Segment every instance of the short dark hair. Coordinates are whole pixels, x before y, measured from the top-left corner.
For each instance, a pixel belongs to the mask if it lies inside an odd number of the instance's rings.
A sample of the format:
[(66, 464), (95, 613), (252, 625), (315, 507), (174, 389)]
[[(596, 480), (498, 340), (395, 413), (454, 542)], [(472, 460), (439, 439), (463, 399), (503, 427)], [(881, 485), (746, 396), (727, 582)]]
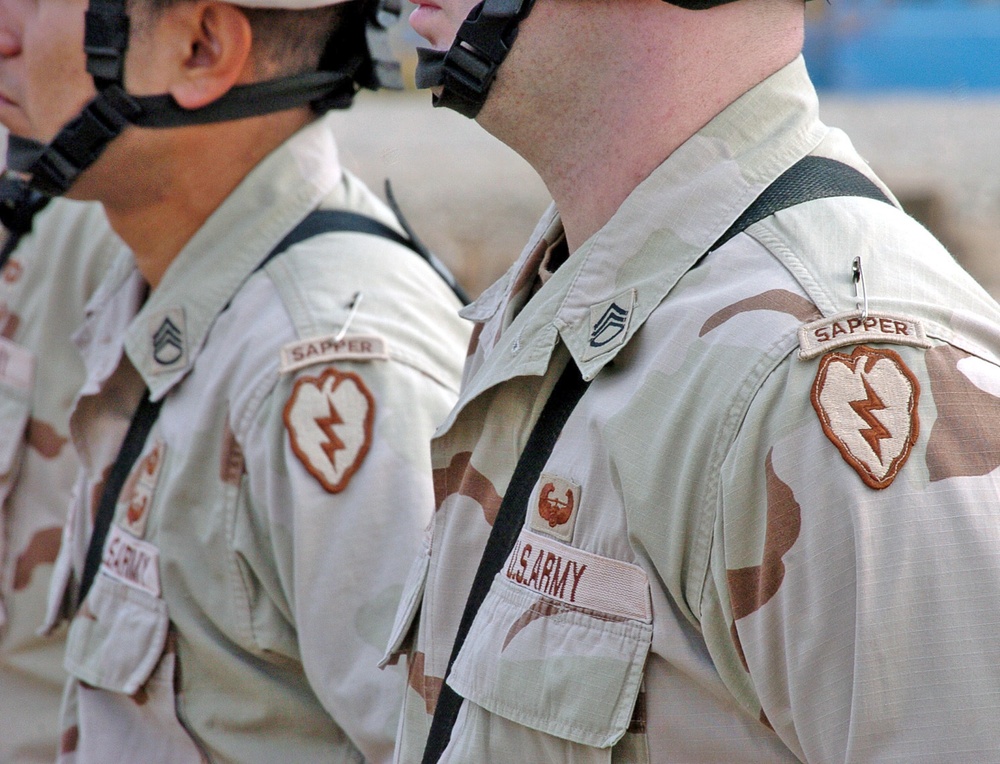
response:
[[(251, 56), (263, 80), (318, 70), (331, 38), (357, 28), (354, 21), (362, 2), (348, 2), (304, 10), (292, 10), (276, 8), (250, 8), (234, 4), (248, 19), (253, 36), (253, 48)], [(140, 15), (133, 14), (133, 24), (140, 30), (145, 23), (153, 21), (166, 10), (189, 0), (127, 0), (129, 10), (140, 10)]]
[(343, 3), (307, 10), (266, 9), (262, 8), (240, 8), (248, 18), (254, 39), (253, 55), (256, 63), (266, 77), (287, 76), (317, 70), (331, 37), (341, 27), (346, 14), (343, 10), (355, 3)]

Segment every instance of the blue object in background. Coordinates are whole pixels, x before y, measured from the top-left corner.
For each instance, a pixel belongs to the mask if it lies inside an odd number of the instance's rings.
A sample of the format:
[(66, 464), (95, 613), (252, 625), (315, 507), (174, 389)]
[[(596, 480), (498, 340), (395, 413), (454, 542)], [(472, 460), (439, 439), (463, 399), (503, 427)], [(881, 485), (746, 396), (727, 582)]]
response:
[(957, 92), (1000, 90), (1000, 0), (832, 0), (809, 3), (805, 56), (813, 80), (820, 89), (865, 92), (897, 90), (931, 90)]

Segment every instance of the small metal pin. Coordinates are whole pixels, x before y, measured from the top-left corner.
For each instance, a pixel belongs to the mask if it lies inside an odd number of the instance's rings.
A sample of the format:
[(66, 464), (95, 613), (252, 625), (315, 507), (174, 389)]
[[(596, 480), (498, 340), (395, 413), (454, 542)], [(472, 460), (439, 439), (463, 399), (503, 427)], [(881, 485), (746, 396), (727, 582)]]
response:
[(854, 258), (852, 266), (852, 271), (858, 309), (861, 313), (862, 320), (866, 320), (868, 316), (869, 308), (868, 298), (861, 257), (859, 256)]
[(335, 338), (335, 341), (338, 342), (342, 340), (346, 334), (357, 312), (359, 306), (363, 298), (363, 295), (361, 291), (355, 293), (348, 307), (349, 313), (346, 322)]

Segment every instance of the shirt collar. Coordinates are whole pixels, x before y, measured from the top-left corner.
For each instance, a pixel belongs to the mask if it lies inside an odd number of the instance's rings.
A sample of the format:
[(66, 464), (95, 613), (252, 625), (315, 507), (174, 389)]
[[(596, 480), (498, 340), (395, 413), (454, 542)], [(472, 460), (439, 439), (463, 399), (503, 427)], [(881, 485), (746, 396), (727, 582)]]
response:
[[(625, 346), (674, 286), (755, 199), (781, 174), (818, 145), (828, 130), (818, 120), (818, 102), (801, 56), (735, 101), (676, 151), (631, 193), (610, 221), (576, 251), (526, 305), (489, 355), (499, 352), (506, 376), (544, 373), (558, 333), (586, 379), (592, 379)], [(512, 296), (510, 285), (524, 281), (518, 276), (547, 233), (550, 238), (559, 216), (550, 208), (505, 283), (503, 295), (488, 290), (469, 312), (479, 317), (495, 316)]]

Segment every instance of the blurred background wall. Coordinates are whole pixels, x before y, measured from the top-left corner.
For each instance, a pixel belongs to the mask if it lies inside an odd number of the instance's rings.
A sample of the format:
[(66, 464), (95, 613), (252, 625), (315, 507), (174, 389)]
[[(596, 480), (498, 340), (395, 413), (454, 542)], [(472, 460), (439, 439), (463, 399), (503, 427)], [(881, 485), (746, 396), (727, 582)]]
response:
[[(995, 295), (1000, 297), (1000, 0), (819, 0), (809, 3), (806, 62), (821, 92), (821, 116), (828, 124), (846, 129), (860, 151), (899, 196), (905, 207), (945, 242), (960, 261)], [(342, 162), (378, 190), (389, 177), (402, 208), (419, 235), (445, 260), (472, 294), (479, 294), (516, 258), (550, 197), (526, 162), (471, 122), (449, 111), (429, 108), (429, 94), (406, 91), (399, 93), (362, 94), (339, 126)], [(414, 36), (403, 23), (396, 43), (405, 58), (404, 68), (412, 78)]]

